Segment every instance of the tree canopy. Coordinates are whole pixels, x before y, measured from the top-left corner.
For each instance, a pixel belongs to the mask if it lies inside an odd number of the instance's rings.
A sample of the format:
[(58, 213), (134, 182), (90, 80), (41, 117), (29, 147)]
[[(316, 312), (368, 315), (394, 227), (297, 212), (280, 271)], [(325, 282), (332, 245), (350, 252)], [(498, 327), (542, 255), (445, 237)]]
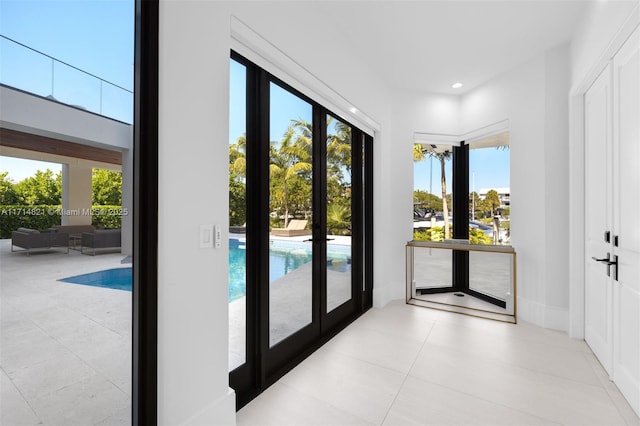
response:
[(5, 205), (13, 205), (18, 203), (18, 196), (14, 186), (13, 182), (7, 178), (9, 172), (0, 172), (0, 204)]
[(122, 205), (122, 173), (119, 171), (114, 171), (102, 169), (93, 169), (92, 178), (92, 201), (94, 205)]
[[(269, 184), (270, 188), (269, 201), (274, 226), (286, 227), (291, 218), (309, 218), (312, 212), (313, 124), (301, 118), (292, 119), (286, 131), (280, 140), (271, 141), (269, 148)], [(351, 127), (327, 115), (326, 159), (327, 223), (330, 233), (350, 235), (351, 230)], [(229, 206), (230, 224), (235, 225), (243, 225), (246, 221), (246, 136), (242, 135), (233, 143), (229, 145)]]
[[(55, 173), (48, 169), (44, 171), (39, 170), (32, 176), (15, 183), (7, 178), (8, 172), (0, 172), (0, 204), (7, 205), (62, 205), (62, 172)], [(100, 169), (94, 169), (92, 175), (92, 205), (122, 205), (122, 172)]]
[(17, 196), (17, 203), (25, 205), (57, 205), (61, 204), (62, 188), (62, 176), (61, 172), (55, 174), (48, 168), (45, 172), (38, 170), (35, 175), (24, 179), (14, 185), (15, 192)]

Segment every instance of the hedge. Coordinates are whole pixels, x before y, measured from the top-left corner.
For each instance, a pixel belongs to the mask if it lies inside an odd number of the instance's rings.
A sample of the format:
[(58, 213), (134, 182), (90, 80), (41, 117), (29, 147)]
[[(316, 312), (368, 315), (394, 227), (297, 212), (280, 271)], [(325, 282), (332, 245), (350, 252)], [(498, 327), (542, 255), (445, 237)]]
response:
[(128, 210), (124, 209), (120, 206), (96, 205), (89, 209), (74, 210), (63, 212), (61, 205), (33, 205), (29, 206), (21, 205), (0, 205), (0, 239), (11, 238), (11, 232), (21, 227), (42, 230), (55, 226), (61, 225), (61, 220), (64, 214), (76, 216), (85, 215), (92, 215), (92, 225), (101, 228), (120, 228), (122, 215), (131, 214)]
[[(444, 240), (444, 227), (435, 227), (425, 230), (414, 230), (414, 241), (435, 241), (440, 242)], [(470, 244), (478, 244), (491, 245), (493, 240), (482, 231), (474, 228), (469, 228), (469, 238)], [(453, 227), (450, 227), (451, 233), (453, 233)]]

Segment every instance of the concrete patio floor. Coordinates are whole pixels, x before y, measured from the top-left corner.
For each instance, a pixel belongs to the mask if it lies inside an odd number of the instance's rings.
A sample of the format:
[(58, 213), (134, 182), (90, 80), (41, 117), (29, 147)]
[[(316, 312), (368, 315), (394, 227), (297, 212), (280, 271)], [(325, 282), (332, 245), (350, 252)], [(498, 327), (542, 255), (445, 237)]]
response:
[(11, 252), (10, 240), (0, 240), (0, 425), (130, 425), (131, 393), (132, 292), (66, 283), (57, 280), (66, 277), (113, 268), (131, 266), (120, 262), (124, 256), (118, 252), (87, 256), (71, 249), (68, 255), (61, 251), (34, 252), (29, 257), (23, 252)]

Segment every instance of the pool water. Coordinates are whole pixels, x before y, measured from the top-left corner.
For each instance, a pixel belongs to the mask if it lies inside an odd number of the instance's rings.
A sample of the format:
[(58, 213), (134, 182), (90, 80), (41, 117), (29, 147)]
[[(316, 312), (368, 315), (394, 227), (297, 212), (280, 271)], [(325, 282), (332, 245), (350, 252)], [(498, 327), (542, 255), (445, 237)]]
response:
[(132, 269), (129, 267), (125, 268), (116, 268), (65, 278), (58, 280), (63, 282), (93, 286), (121, 290), (128, 291), (132, 291)]
[[(312, 261), (311, 245), (299, 242), (275, 241), (270, 245), (269, 262), (269, 278), (271, 282)], [(75, 284), (79, 284), (128, 291), (132, 291), (132, 272), (131, 267), (110, 269), (61, 279), (59, 281)], [(246, 295), (246, 248), (244, 243), (237, 239), (229, 239), (229, 291), (228, 298), (230, 302)], [(327, 269), (342, 272), (347, 272), (351, 270), (351, 246), (327, 245)]]
[[(311, 244), (299, 242), (292, 242), (276, 240), (271, 243), (269, 254), (269, 283), (312, 261)], [(237, 239), (229, 239), (229, 302), (242, 297), (246, 294), (246, 244)], [(327, 245), (327, 269), (343, 272), (351, 271), (351, 246)]]

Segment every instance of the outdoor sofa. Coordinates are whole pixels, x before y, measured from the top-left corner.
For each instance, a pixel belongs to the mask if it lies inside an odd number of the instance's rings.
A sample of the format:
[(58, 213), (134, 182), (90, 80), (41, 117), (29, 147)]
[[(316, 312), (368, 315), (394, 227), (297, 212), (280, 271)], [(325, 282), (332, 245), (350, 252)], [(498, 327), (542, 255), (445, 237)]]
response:
[(49, 229), (57, 232), (61, 232), (71, 234), (69, 235), (76, 234), (81, 234), (85, 232), (96, 232), (96, 227), (92, 225), (59, 225), (49, 228)]
[(28, 256), (34, 250), (60, 248), (66, 249), (67, 254), (69, 251), (69, 234), (65, 232), (54, 232), (50, 230), (41, 231), (22, 227), (12, 232), (11, 252), (15, 252), (14, 247), (18, 247), (24, 249), (18, 251), (26, 251)]
[(81, 253), (95, 255), (98, 250), (106, 250), (108, 249), (113, 250), (121, 248), (121, 229), (99, 229), (94, 232), (86, 232), (82, 233), (81, 248)]

